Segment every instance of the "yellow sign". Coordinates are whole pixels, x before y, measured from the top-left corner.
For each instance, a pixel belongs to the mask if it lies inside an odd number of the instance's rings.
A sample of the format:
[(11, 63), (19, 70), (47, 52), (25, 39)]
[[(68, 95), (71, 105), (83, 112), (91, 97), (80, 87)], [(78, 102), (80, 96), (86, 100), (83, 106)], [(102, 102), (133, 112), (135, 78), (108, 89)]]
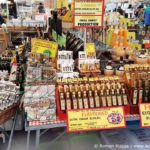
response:
[(140, 104), (140, 111), (141, 123), (141, 127), (145, 128), (146, 127), (150, 127), (150, 104)]
[(98, 26), (96, 27), (101, 26), (102, 26), (102, 16), (75, 16), (75, 27), (83, 27), (90, 26), (88, 27)]
[(114, 107), (114, 108), (96, 109), (78, 110), (72, 110), (68, 111), (67, 116), (67, 128), (68, 132), (78, 132), (82, 131), (99, 130), (107, 129), (120, 128), (125, 128), (126, 126), (125, 124), (124, 109), (123, 107)]
[(93, 15), (102, 15), (102, 10), (103, 6), (102, 5), (102, 1), (92, 1), (94, 2), (90, 1), (86, 1), (84, 2), (81, 0), (80, 2), (79, 0), (75, 2), (75, 14), (78, 15), (88, 15), (86, 14)]
[(85, 48), (87, 53), (95, 53), (96, 52), (95, 48), (95, 44), (93, 43), (86, 43), (86, 48)]
[(58, 48), (58, 44), (54, 42), (50, 41), (43, 40), (39, 39), (32, 39), (32, 53), (39, 53), (43, 54), (44, 53), (49, 54), (51, 58), (55, 58), (57, 54)]
[(74, 19), (74, 27), (82, 28), (85, 27), (83, 28), (87, 28), (91, 27), (90, 28), (94, 27), (94, 28), (98, 27), (102, 27), (102, 25), (104, 14), (103, 8), (104, 4), (104, 0), (93, 0), (95, 1), (87, 0), (75, 0), (74, 7), (75, 12)]

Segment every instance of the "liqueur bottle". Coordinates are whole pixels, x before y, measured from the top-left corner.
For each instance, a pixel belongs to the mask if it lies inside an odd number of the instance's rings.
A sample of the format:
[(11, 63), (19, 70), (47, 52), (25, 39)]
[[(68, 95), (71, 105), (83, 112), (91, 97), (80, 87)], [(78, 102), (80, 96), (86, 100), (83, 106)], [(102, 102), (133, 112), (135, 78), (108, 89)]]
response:
[(60, 109), (61, 111), (65, 111), (66, 108), (64, 107), (66, 106), (65, 102), (64, 93), (60, 93)]
[(124, 88), (122, 90), (122, 95), (123, 103), (124, 107), (126, 105), (128, 105), (128, 100), (127, 95)]
[(86, 91), (84, 91), (83, 94), (83, 104), (85, 109), (88, 109), (89, 107), (89, 105), (87, 95)]
[(101, 90), (101, 94), (99, 95), (101, 95), (101, 99), (102, 107), (106, 107), (107, 105), (106, 100), (107, 102), (106, 94), (105, 96), (104, 90)]
[(117, 98), (118, 106), (122, 106), (123, 105), (122, 101), (122, 97), (120, 93), (120, 89), (117, 89)]
[(134, 81), (133, 92), (133, 105), (137, 105), (138, 101), (138, 91), (137, 84), (137, 80)]
[(70, 93), (68, 91), (66, 94), (66, 108), (67, 110), (71, 110), (71, 102)]
[(78, 109), (78, 105), (76, 95), (75, 91), (74, 93), (73, 91), (72, 96), (73, 108), (74, 109)]
[(113, 88), (111, 91), (112, 104), (113, 106), (117, 106), (117, 98), (115, 92), (115, 90)]
[(112, 106), (112, 102), (111, 97), (109, 90), (106, 90), (107, 100), (107, 106), (110, 107)]
[(83, 102), (81, 94), (81, 92), (78, 92), (78, 107), (79, 109), (83, 109)]
[(94, 102), (94, 98), (92, 94), (92, 91), (89, 91), (89, 102), (90, 108), (94, 108), (95, 107)]
[(100, 101), (100, 97), (98, 96), (98, 92), (96, 90), (94, 93), (95, 105), (96, 108), (100, 108), (100, 104), (101, 106)]

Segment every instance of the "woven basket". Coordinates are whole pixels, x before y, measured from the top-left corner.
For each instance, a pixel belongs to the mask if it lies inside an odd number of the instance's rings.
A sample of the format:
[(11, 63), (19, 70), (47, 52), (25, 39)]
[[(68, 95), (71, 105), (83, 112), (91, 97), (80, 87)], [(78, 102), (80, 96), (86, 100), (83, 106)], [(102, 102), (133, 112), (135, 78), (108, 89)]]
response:
[(0, 113), (0, 125), (3, 124), (9, 120), (15, 115), (16, 111), (19, 106), (19, 102), (15, 104), (14, 104), (5, 110), (1, 112)]

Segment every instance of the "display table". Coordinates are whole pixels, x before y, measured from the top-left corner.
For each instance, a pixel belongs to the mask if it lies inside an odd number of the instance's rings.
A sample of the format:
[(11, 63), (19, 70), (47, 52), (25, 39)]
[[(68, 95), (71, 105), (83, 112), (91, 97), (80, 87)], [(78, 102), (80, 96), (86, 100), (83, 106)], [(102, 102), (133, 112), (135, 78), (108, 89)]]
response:
[[(27, 139), (26, 150), (30, 150), (30, 135), (31, 131), (36, 131), (35, 144), (35, 150), (37, 150), (39, 146), (40, 140), (40, 136), (41, 136), (47, 132), (47, 131), (51, 129), (56, 128), (66, 127), (66, 123), (63, 121), (58, 120), (54, 122), (40, 123), (39, 121), (35, 121), (33, 122), (27, 123), (27, 121), (25, 121), (25, 129), (27, 132)], [(58, 137), (57, 138), (57, 139), (61, 137), (66, 131), (65, 131)], [(44, 130), (42, 133), (41, 130)]]
[[(43, 123), (45, 122), (35, 121), (29, 122), (25, 121), (25, 130), (27, 133), (27, 137), (26, 150), (30, 150), (30, 135), (31, 131), (36, 131), (35, 144), (35, 150), (37, 150), (39, 146), (40, 140), (40, 136), (41, 136), (47, 132), (49, 130), (55, 128), (66, 128), (66, 121), (56, 120), (57, 121), (47, 122)], [(140, 117), (139, 115), (128, 115), (127, 114), (126, 119), (127, 124), (134, 121), (138, 121), (139, 123)], [(66, 132), (66, 129), (63, 133), (58, 136), (55, 140), (56, 140), (63, 136)], [(41, 133), (41, 130), (45, 130), (43, 131)]]

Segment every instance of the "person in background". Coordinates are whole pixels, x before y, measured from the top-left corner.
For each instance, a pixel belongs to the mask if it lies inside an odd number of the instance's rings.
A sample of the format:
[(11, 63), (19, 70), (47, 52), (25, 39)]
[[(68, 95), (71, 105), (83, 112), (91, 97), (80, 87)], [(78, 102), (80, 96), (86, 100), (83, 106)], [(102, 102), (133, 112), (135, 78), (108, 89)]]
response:
[(120, 13), (120, 15), (124, 15), (124, 11), (122, 10), (120, 6), (119, 6), (117, 10), (118, 13)]
[(5, 21), (1, 13), (0, 14), (0, 27), (4, 22), (5, 24)]
[(39, 8), (38, 6), (39, 13), (45, 13), (45, 9), (42, 3), (39, 3)]

